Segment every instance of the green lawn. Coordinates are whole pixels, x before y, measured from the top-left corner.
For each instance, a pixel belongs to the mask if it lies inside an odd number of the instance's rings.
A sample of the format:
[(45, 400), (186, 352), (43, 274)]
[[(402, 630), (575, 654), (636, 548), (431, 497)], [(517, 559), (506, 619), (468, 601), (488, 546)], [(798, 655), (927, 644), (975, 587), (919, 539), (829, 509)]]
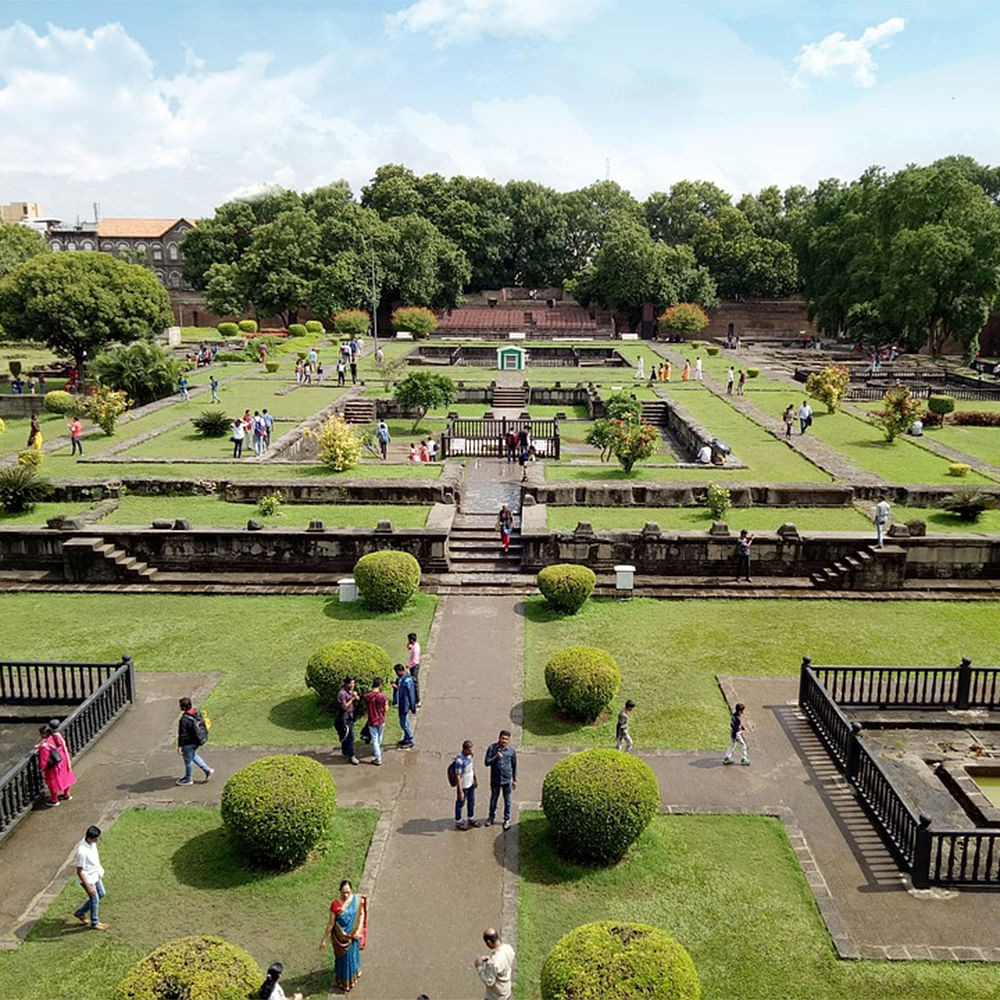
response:
[(984, 511), (976, 522), (961, 521), (955, 515), (943, 510), (932, 508), (907, 507), (900, 504), (892, 504), (892, 517), (894, 521), (903, 522), (915, 519), (926, 521), (926, 529), (928, 533), (973, 533), (1000, 534), (1000, 510)]
[[(698, 507), (558, 507), (547, 505), (548, 527), (552, 530), (568, 531), (574, 529), (579, 521), (589, 521), (596, 530), (639, 530), (648, 522), (656, 522), (663, 531), (707, 531), (714, 520), (708, 510)], [(871, 527), (870, 519), (853, 507), (833, 508), (806, 507), (798, 508), (758, 507), (730, 508), (723, 519), (734, 529), (744, 528), (756, 532), (774, 532), (782, 523), (791, 522), (801, 531), (841, 531), (864, 530)]]
[[(205, 704), (213, 719), (213, 744), (279, 746), (336, 745), (332, 714), (321, 709), (304, 682), (306, 661), (319, 645), (342, 639), (366, 640), (383, 647), (394, 662), (406, 653), (406, 633), (416, 630), (424, 646), (437, 598), (420, 593), (399, 613), (373, 614), (357, 604), (340, 604), (335, 596), (285, 596), (281, 597), (94, 594), (0, 594), (0, 621), (4, 621), (5, 655), (10, 660), (114, 660), (129, 651), (140, 671), (216, 671), (223, 675)], [(390, 712), (385, 739), (388, 746), (399, 738), (398, 720)]]
[(161, 479), (210, 479), (225, 480), (248, 479), (284, 480), (299, 479), (328, 479), (332, 481), (352, 479), (408, 479), (415, 478), (436, 479), (441, 475), (442, 463), (383, 463), (373, 459), (344, 472), (336, 473), (324, 465), (258, 462), (244, 449), (244, 459), (239, 463), (187, 462), (180, 464), (105, 461), (81, 464), (69, 457), (68, 446), (65, 455), (46, 456), (42, 471), (47, 477), (67, 476), (111, 480), (134, 476), (149, 476)]
[[(629, 698), (636, 702), (631, 731), (638, 747), (719, 749), (728, 743), (727, 711), (716, 682), (717, 674), (797, 676), (802, 656), (810, 656), (817, 664), (902, 665), (957, 664), (964, 655), (981, 664), (997, 664), (1000, 644), (1000, 618), (991, 606), (978, 603), (893, 601), (857, 603), (853, 601), (709, 600), (591, 599), (575, 616), (552, 614), (540, 597), (526, 599), (526, 641), (523, 725), (526, 745), (614, 746), (614, 712), (594, 725), (580, 725), (556, 716), (544, 682), (544, 664), (557, 651), (576, 644), (591, 645), (610, 651), (619, 663), (624, 679), (615, 704)], [(755, 706), (747, 709), (751, 727)]]
[(957, 426), (950, 424), (941, 428), (927, 429), (924, 433), (927, 440), (936, 441), (993, 465), (1000, 466), (1000, 427)]
[(430, 508), (426, 506), (324, 504), (284, 504), (276, 516), (262, 518), (254, 504), (228, 503), (214, 497), (147, 497), (125, 496), (117, 510), (101, 521), (101, 525), (112, 524), (147, 526), (156, 518), (188, 518), (194, 526), (219, 526), (244, 527), (249, 518), (257, 517), (270, 527), (281, 529), (306, 528), (311, 519), (321, 519), (327, 527), (350, 527), (373, 528), (379, 520), (390, 519), (396, 528), (424, 528)]
[(543, 815), (522, 813), (520, 825), (520, 874), (517, 995), (520, 1000), (538, 1000), (541, 966), (555, 942), (576, 925), (610, 919), (649, 923), (670, 933), (689, 950), (700, 975), (703, 1000), (838, 1000), (849, 997), (877, 1000), (985, 1000), (997, 996), (997, 971), (992, 965), (967, 963), (839, 961), (799, 865), (778, 819), (750, 816), (658, 815), (621, 864), (608, 868), (581, 868), (562, 861), (552, 852)]
[[(880, 429), (860, 417), (846, 411), (829, 414), (816, 407), (813, 424), (809, 432), (850, 459), (860, 468), (880, 476), (892, 483), (951, 483), (955, 481), (948, 473), (949, 459), (939, 456), (915, 443), (913, 439), (901, 435), (892, 444), (886, 442)], [(969, 472), (966, 482), (982, 483), (991, 481), (975, 472)], [(872, 403), (870, 408), (875, 409), (878, 404)]]
[(279, 955), (287, 970), (282, 981), (289, 994), (299, 989), (311, 1000), (325, 1000), (332, 978), (332, 958), (317, 951), (337, 882), (343, 877), (360, 878), (378, 814), (375, 810), (338, 810), (327, 849), (295, 872), (274, 875), (246, 867), (229, 841), (217, 809), (181, 807), (164, 810), (128, 810), (103, 834), (100, 845), (107, 895), (101, 906), (101, 918), (111, 928), (103, 935), (82, 927), (71, 915), (84, 898), (76, 879), (71, 878), (17, 951), (0, 952), (0, 972), (8, 995), (23, 1000), (75, 1000), (112, 997), (116, 984), (138, 959), (166, 941), (190, 935), (212, 934), (247, 949), (264, 971)]

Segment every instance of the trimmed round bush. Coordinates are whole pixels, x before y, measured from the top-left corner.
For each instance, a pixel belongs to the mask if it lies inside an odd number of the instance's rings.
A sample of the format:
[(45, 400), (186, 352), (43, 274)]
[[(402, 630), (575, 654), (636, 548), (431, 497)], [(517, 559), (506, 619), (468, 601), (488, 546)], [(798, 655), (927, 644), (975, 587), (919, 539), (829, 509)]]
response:
[(717, 346), (706, 346), (705, 350), (708, 355), (713, 357), (718, 355), (721, 349)]
[(948, 473), (950, 476), (963, 478), (971, 471), (971, 465), (964, 463), (954, 463), (949, 465), (948, 469)]
[(77, 399), (70, 393), (64, 390), (57, 390), (47, 391), (44, 397), (44, 406), (47, 411), (59, 414), (72, 414), (76, 412), (77, 408)]
[(659, 808), (660, 795), (656, 776), (650, 767), (638, 757), (612, 749), (591, 749), (574, 754), (555, 765), (544, 778), (542, 793), (542, 808), (549, 822), (554, 845), (559, 854), (571, 860), (610, 865), (619, 860), (650, 823)]
[(306, 331), (310, 334), (323, 334), (325, 331), (322, 322), (318, 320), (310, 320), (305, 323)]
[(279, 370), (280, 362), (276, 361), (267, 361), (264, 366), (266, 371), (269, 373), (275, 373)]
[(755, 378), (759, 377), (760, 373), (760, 369), (756, 368), (747, 368), (746, 373), (748, 378)]
[(379, 611), (400, 611), (417, 591), (420, 583), (421, 573), (419, 563), (411, 554), (392, 550), (387, 550), (364, 555), (354, 566), (353, 575), (364, 603), (369, 609)]
[(557, 610), (572, 614), (579, 610), (591, 595), (596, 584), (596, 575), (587, 567), (574, 564), (555, 564), (544, 568), (537, 574), (537, 586), (548, 603)]
[(222, 322), (217, 325), (217, 330), (220, 335), (228, 339), (238, 337), (240, 332), (240, 328), (238, 324), (234, 322)]
[(575, 646), (557, 652), (545, 665), (545, 683), (557, 706), (570, 716), (587, 721), (593, 721), (613, 699), (619, 688), (622, 680), (620, 669), (612, 656), (603, 650), (586, 646)]
[(954, 397), (943, 394), (933, 394), (928, 397), (927, 404), (927, 410), (942, 417), (954, 411), (956, 404)]
[(576, 927), (557, 942), (543, 965), (540, 988), (542, 1000), (634, 1000), (641, 997), (645, 1000), (699, 1000), (701, 994), (698, 974), (690, 954), (678, 941), (660, 929), (646, 924), (611, 921), (600, 921)]
[(326, 644), (318, 648), (308, 659), (305, 679), (306, 685), (315, 692), (323, 705), (332, 707), (336, 705), (338, 692), (345, 677), (353, 675), (357, 680), (357, 688), (363, 692), (370, 690), (374, 677), (381, 677), (386, 686), (393, 675), (393, 663), (389, 656), (381, 647), (364, 641), (346, 640)]
[(258, 332), (258, 325), (256, 321), (252, 319), (246, 319), (239, 321), (238, 328), (240, 332), (245, 333), (253, 334)]
[(288, 328), (289, 335), (292, 337), (304, 337), (307, 333), (307, 327), (303, 324), (291, 324)]
[(257, 964), (245, 950), (214, 936), (191, 936), (169, 942), (159, 947), (141, 960), (119, 984), (116, 991), (116, 1000), (163, 1000), (170, 997), (179, 1000), (244, 1000), (259, 988), (263, 977)]
[(299, 866), (326, 835), (335, 814), (337, 799), (335, 783), (325, 767), (313, 758), (294, 755), (274, 755), (260, 758), (231, 776), (223, 790), (221, 804), (222, 819), (230, 834), (253, 863), (270, 869), (285, 870)]

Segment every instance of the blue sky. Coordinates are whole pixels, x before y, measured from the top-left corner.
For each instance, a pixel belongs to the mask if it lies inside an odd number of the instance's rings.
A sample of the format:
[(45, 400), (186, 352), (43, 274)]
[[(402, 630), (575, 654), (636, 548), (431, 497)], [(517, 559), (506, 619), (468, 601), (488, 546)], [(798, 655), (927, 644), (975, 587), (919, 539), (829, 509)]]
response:
[(1000, 5), (969, 0), (869, 0), (702, 0), (355, 0), (351, 2), (218, 2), (214, 0), (107, 2), (0, 2), (0, 201), (39, 200), (46, 212), (70, 221), (99, 202), (103, 216), (201, 216), (232, 195), (276, 183), (304, 191), (343, 176), (357, 192), (381, 162), (402, 162), (417, 171), (534, 179), (566, 191), (609, 175), (641, 198), (684, 178), (713, 180), (736, 197), (771, 183), (813, 185), (823, 177), (854, 178), (874, 162), (892, 169), (956, 152), (997, 162)]

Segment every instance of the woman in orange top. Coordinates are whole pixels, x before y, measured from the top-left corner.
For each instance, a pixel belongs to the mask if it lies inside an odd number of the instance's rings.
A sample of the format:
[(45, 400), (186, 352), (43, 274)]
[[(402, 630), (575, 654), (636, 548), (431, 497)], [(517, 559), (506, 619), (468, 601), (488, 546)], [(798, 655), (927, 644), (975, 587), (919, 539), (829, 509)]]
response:
[(661, 376), (663, 381), (669, 382), (671, 378), (671, 365), (668, 359), (663, 366), (663, 372)]
[(686, 359), (681, 375), (682, 381), (686, 381), (690, 380), (691, 365), (689, 359)]

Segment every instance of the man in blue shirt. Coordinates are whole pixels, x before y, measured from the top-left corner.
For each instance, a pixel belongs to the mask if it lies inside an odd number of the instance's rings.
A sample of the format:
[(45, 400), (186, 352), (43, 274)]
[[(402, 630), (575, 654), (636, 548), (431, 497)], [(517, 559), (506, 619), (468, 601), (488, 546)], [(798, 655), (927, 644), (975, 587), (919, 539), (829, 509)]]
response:
[(394, 691), (394, 701), (398, 709), (400, 727), (403, 733), (403, 738), (396, 744), (401, 747), (412, 747), (415, 743), (408, 719), (409, 713), (416, 710), (416, 698), (413, 679), (406, 673), (406, 669), (401, 663), (397, 663), (394, 668), (397, 680), (391, 685)]
[(503, 830), (509, 830), (511, 823), (511, 808), (512, 790), (517, 788), (517, 757), (515, 748), (510, 745), (511, 733), (506, 730), (501, 730), (497, 741), (488, 747), (485, 757), (485, 764), (490, 770), (490, 784), (491, 788), (487, 826), (494, 824), (498, 798), (502, 792), (504, 801), (504, 813)]

